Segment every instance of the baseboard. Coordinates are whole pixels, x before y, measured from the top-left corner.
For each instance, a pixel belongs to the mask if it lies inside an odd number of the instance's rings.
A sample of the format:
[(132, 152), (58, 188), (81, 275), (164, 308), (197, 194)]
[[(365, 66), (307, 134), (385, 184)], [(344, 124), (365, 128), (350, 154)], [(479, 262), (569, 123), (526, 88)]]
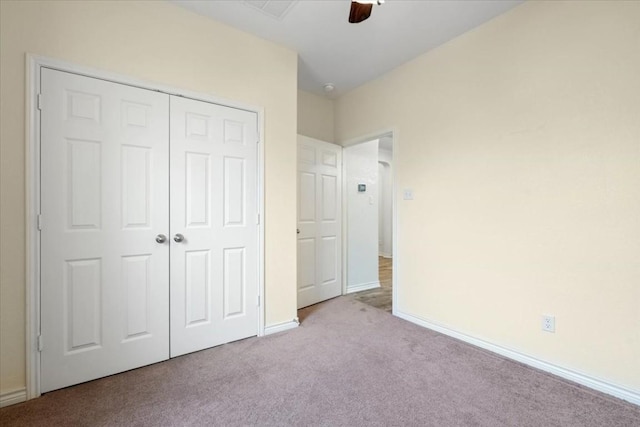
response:
[(361, 284), (347, 287), (346, 294), (349, 294), (366, 290), (373, 289), (380, 287), (380, 281), (376, 281), (374, 282), (365, 283)]
[(269, 335), (285, 331), (299, 327), (299, 321), (297, 317), (293, 319), (293, 320), (272, 325), (265, 327), (264, 336)]
[(27, 400), (27, 394), (25, 388), (16, 389), (11, 391), (0, 394), (0, 408), (23, 402)]
[(561, 367), (527, 355), (474, 337), (404, 312), (394, 311), (396, 316), (413, 323), (460, 340), (511, 359), (590, 388), (635, 404), (640, 406), (640, 391), (632, 390)]

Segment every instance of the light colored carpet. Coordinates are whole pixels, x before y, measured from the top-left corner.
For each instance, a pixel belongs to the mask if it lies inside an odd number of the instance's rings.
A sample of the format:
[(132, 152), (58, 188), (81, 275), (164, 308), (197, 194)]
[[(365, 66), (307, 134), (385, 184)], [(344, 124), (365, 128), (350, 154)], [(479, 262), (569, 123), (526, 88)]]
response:
[(340, 297), (300, 311), (302, 326), (294, 330), (262, 338), (253, 338), (170, 360), (162, 363), (50, 393), (39, 399), (0, 410), (0, 425), (150, 426), (169, 425), (266, 426), (537, 426), (640, 426), (640, 408), (541, 372), (407, 322), (347, 297)]

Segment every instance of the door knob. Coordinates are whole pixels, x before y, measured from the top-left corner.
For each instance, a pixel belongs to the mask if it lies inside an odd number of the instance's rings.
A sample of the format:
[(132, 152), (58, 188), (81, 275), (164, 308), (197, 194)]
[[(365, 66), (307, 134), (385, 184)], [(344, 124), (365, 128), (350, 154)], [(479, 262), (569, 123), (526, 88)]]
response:
[(167, 238), (166, 236), (162, 234), (158, 234), (155, 239), (157, 243), (161, 244), (165, 242), (166, 242)]
[(300, 234), (300, 229), (297, 229), (297, 234)]
[(179, 234), (175, 234), (173, 238), (176, 243), (178, 243), (183, 242), (185, 238), (184, 237), (183, 235), (178, 233)]

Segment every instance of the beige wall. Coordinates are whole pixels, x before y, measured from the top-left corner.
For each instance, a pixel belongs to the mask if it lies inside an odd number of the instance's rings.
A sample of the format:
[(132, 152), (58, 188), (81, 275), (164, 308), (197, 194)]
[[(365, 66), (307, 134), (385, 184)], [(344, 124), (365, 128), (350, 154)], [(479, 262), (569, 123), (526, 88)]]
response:
[[(413, 188), (415, 201), (398, 200), (400, 311), (632, 390), (640, 392), (640, 2), (543, 2), (531, 1), (362, 87), (336, 100), (336, 138), (343, 142), (389, 127), (397, 128), (397, 188)], [(556, 315), (556, 334), (541, 331), (541, 313)]]
[(297, 57), (295, 52), (219, 24), (164, 2), (52, 2), (2, 2), (0, 6), (1, 174), (0, 199), (1, 238), (0, 327), (0, 393), (25, 386), (25, 167), (25, 53), (29, 52), (173, 86), (211, 94), (239, 102), (265, 107), (266, 206), (266, 325), (289, 321), (296, 316), (296, 246), (294, 229), (296, 220), (295, 193), (297, 83)]
[(297, 119), (298, 127), (298, 133), (302, 135), (329, 142), (334, 142), (334, 103), (331, 99), (304, 91), (298, 90), (298, 115)]

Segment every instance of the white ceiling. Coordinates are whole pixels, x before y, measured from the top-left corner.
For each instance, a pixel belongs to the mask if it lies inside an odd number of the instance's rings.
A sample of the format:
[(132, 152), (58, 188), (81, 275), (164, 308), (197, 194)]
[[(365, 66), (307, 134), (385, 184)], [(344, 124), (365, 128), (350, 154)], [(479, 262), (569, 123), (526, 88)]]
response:
[[(501, 14), (523, 2), (522, 0), (388, 0), (382, 5), (373, 7), (371, 18), (359, 24), (347, 23), (351, 0), (303, 0), (297, 1), (265, 0), (259, 1), (217, 0), (213, 1), (173, 0), (178, 5), (250, 33), (296, 50), (299, 54), (298, 79), (299, 88), (313, 93), (324, 94), (323, 85), (332, 82), (336, 87), (331, 97), (337, 96), (378, 77), (396, 67)], [(256, 7), (264, 6), (265, 11)]]

